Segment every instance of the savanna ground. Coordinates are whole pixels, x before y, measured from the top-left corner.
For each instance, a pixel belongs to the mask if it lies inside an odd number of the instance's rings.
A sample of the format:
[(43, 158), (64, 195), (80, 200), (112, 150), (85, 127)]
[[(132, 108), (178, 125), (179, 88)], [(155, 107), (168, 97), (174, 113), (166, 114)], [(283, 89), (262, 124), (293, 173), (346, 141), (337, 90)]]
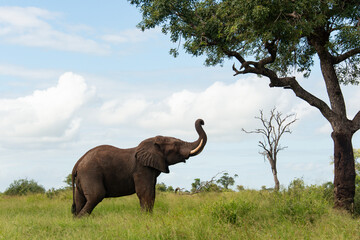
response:
[(149, 214), (140, 211), (138, 200), (135, 195), (120, 198), (106, 199), (97, 206), (91, 216), (80, 219), (74, 219), (70, 211), (72, 200), (72, 194), (70, 190), (61, 192), (57, 195), (38, 194), (25, 196), (0, 196), (0, 239), (148, 239), (337, 239), (360, 239), (360, 218), (352, 216), (348, 213), (334, 210), (330, 198), (332, 193), (325, 188), (317, 186), (303, 187), (294, 186), (278, 193), (266, 191), (245, 190), (238, 192), (203, 193), (191, 195), (181, 195), (173, 193), (158, 193), (153, 213)]

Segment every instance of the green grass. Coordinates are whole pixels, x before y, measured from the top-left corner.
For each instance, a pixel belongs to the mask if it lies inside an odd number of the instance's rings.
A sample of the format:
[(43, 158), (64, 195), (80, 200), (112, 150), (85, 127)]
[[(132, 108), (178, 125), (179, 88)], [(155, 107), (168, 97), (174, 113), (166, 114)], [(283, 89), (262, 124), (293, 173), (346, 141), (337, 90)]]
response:
[(72, 202), (71, 191), (63, 192), (51, 199), (44, 194), (12, 197), (1, 195), (0, 200), (0, 239), (147, 239), (360, 239), (360, 220), (344, 212), (333, 210), (331, 204), (324, 198), (323, 193), (319, 188), (308, 187), (300, 190), (277, 193), (247, 190), (239, 192), (209, 193), (190, 195), (176, 195), (172, 193), (158, 193), (156, 199), (154, 210), (152, 214), (141, 212), (136, 195), (111, 199), (106, 199), (96, 207), (91, 216), (80, 219), (74, 219), (71, 214), (70, 209)]

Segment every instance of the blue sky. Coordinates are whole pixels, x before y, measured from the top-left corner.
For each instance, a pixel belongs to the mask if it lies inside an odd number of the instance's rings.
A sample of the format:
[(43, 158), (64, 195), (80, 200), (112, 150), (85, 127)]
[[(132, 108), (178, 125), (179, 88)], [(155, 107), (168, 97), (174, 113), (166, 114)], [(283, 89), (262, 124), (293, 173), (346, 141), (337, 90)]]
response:
[[(303, 178), (307, 184), (320, 184), (333, 179), (333, 168), (330, 164), (333, 148), (330, 126), (318, 111), (296, 97), (290, 90), (268, 88), (268, 80), (254, 75), (233, 77), (231, 67), (235, 60), (226, 61), (223, 67), (204, 67), (204, 57), (195, 58), (181, 51), (177, 59), (169, 55), (170, 48), (177, 47), (178, 43), (171, 43), (168, 36), (162, 34), (160, 28), (142, 32), (135, 27), (142, 17), (137, 8), (124, 1), (107, 1), (101, 4), (97, 1), (0, 1), (0, 98), (0, 191), (4, 191), (14, 180), (22, 178), (33, 179), (47, 188), (64, 186), (63, 181), (71, 171), (74, 164), (87, 150), (101, 144), (110, 144), (123, 148), (137, 146), (143, 139), (159, 135), (172, 136), (190, 141), (197, 137), (193, 124), (197, 118), (203, 118), (208, 136), (208, 143), (203, 152), (185, 163), (181, 163), (170, 167), (170, 174), (160, 174), (158, 181), (176, 187), (190, 189), (194, 179), (209, 180), (219, 172), (226, 171), (231, 175), (238, 174), (235, 184), (257, 189), (262, 186), (273, 187), (273, 179), (269, 165), (259, 153), (258, 143), (260, 136), (244, 134), (241, 129), (251, 130), (260, 126), (260, 122), (254, 119), (262, 108), (266, 114), (275, 106), (284, 114), (296, 113), (299, 120), (291, 127), (293, 133), (283, 136), (282, 145), (289, 147), (279, 153), (278, 172), (279, 182), (285, 186), (295, 178)], [(306, 89), (328, 102), (320, 73), (316, 64), (313, 73), (308, 79), (297, 78)], [(360, 86), (343, 87), (350, 118), (360, 109)], [(353, 146), (360, 149), (360, 140), (358, 132), (353, 138)]]

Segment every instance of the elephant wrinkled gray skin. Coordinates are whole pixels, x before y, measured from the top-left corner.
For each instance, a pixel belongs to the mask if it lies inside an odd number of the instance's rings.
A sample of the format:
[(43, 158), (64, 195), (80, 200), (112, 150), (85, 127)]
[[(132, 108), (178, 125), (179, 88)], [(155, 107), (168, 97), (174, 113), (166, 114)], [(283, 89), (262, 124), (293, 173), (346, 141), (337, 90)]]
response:
[(121, 149), (107, 145), (98, 146), (90, 150), (78, 160), (73, 169), (72, 174), (73, 201), (72, 212), (75, 216), (79, 217), (90, 214), (97, 204), (101, 202), (104, 198), (124, 196), (136, 193), (140, 201), (141, 208), (146, 211), (152, 211), (155, 199), (155, 187), (157, 178), (161, 172), (169, 173), (169, 166), (181, 162), (185, 162), (190, 156), (194, 156), (200, 153), (203, 149), (207, 141), (207, 136), (201, 125), (205, 125), (203, 119), (198, 119), (195, 123), (195, 127), (199, 137), (195, 142), (187, 142), (171, 137), (158, 136), (144, 140), (137, 147), (128, 149)]

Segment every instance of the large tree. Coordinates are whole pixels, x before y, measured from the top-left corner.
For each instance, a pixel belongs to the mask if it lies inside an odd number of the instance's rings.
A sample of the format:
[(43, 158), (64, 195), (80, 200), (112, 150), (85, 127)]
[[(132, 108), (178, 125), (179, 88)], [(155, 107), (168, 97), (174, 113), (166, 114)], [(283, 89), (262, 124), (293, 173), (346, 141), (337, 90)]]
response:
[[(129, 0), (138, 7), (143, 14), (143, 18), (139, 25), (143, 30), (161, 26), (164, 33), (169, 34), (172, 41), (183, 43), (186, 52), (195, 56), (206, 55), (205, 65), (212, 65), (221, 64), (226, 58), (233, 58), (240, 62), (233, 66), (236, 75), (251, 73), (263, 76), (270, 80), (269, 87), (279, 87), (292, 90), (294, 94), (319, 110), (332, 126), (332, 137), (334, 144), (334, 185), (335, 207), (351, 210), (355, 192), (355, 174), (352, 136), (360, 127), (360, 111), (352, 119), (348, 118), (344, 99), (340, 84), (358, 84), (360, 55), (360, 0), (354, 0), (175, 0)], [(325, 84), (330, 104), (307, 91), (300, 85), (295, 76), (295, 71), (303, 73), (305, 77), (309, 76), (315, 58), (319, 59), (323, 80)], [(178, 53), (177, 48), (170, 51), (175, 57)]]

